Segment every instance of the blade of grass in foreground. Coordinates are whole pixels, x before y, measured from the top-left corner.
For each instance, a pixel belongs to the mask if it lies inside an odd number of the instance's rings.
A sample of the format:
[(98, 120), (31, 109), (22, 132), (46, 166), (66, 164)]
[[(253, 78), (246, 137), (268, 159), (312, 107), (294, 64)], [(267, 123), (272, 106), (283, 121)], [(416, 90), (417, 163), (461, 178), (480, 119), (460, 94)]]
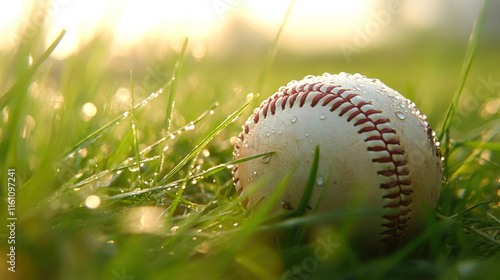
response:
[[(179, 59), (175, 66), (174, 73), (172, 79), (172, 85), (167, 103), (166, 117), (165, 124), (166, 137), (171, 136), (170, 132), (172, 119), (172, 114), (174, 106), (175, 96), (177, 91), (176, 91), (179, 78), (180, 69), (183, 61), (188, 42), (188, 38), (186, 37), (183, 44), (181, 51), (179, 55)], [(156, 182), (159, 174), (163, 171), (163, 166), (164, 166), (166, 146), (165, 146), (161, 154), (160, 161), (157, 168), (155, 175), (154, 181)]]
[(238, 116), (255, 100), (260, 96), (257, 93), (254, 97), (240, 108), (234, 112), (228, 117), (218, 126), (200, 143), (182, 160), (165, 176), (155, 185), (160, 185), (164, 184), (175, 174), (190, 160), (207, 144), (223, 129), (231, 123), (235, 121)]
[[(131, 118), (133, 138), (133, 142), (135, 154), (136, 166), (138, 174), (139, 182), (141, 181), (140, 168), (141, 164), (140, 163), (140, 155), (138, 142), (138, 138), (136, 126), (136, 121), (135, 117), (133, 103), (134, 105), (134, 79), (132, 70), (130, 71), (131, 87), (131, 111), (130, 109), (131, 114)], [(142, 184), (139, 185), (142, 186)]]
[[(483, 28), (487, 13), (490, 0), (485, 0), (481, 8), (480, 13), (476, 19), (469, 41), (467, 48), (466, 53), (461, 72), (459, 83), (455, 92), (451, 103), (449, 107), (440, 132), (438, 137), (439, 141), (443, 142), (444, 136), (448, 133), (449, 127), (454, 116), (456, 108), (465, 84), (477, 48), (480, 33)], [(448, 139), (445, 141), (448, 142)], [(449, 145), (445, 145), (446, 147)]]
[(183, 43), (183, 44), (179, 57), (179, 59), (175, 66), (172, 87), (171, 85), (169, 97), (167, 105), (166, 120), (166, 130), (168, 136), (168, 132), (169, 134), (172, 118), (171, 120), (174, 103), (179, 76), (180, 71), (184, 58), (184, 57), (188, 42), (188, 38), (186, 37)]
[[(319, 145), (317, 145), (314, 152), (314, 156), (308, 180), (301, 200), (297, 209), (290, 214), (286, 218), (291, 218), (295, 217), (302, 216), (306, 213), (313, 190), (317, 174), (319, 163), (319, 156), (320, 150)], [(289, 231), (285, 240), (285, 248), (295, 245), (301, 242), (302, 239), (305, 234), (306, 227), (301, 225), (294, 228)]]
[[(174, 215), (180, 200), (181, 200), (183, 192), (185, 190), (188, 179), (190, 176), (191, 172), (187, 172), (187, 173), (181, 188), (179, 188), (172, 203), (167, 220), (166, 224), (169, 226)], [(199, 154), (201, 150), (199, 150), (193, 158), (189, 170), (193, 170), (195, 169), (196, 161), (199, 156)]]

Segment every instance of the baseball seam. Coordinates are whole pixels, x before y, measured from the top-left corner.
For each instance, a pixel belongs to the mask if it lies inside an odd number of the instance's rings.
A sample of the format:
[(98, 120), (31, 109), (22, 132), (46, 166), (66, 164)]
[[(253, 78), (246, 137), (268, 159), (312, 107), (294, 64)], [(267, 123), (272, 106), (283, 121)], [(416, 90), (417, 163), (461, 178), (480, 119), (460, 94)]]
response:
[[(364, 140), (367, 144), (367, 150), (373, 154), (372, 161), (377, 167), (377, 173), (380, 180), (380, 188), (383, 194), (384, 208), (393, 210), (392, 214), (382, 215), (383, 220), (380, 240), (384, 243), (398, 243), (402, 238), (408, 229), (408, 223), (410, 219), (412, 186), (409, 177), (409, 172), (404, 155), (405, 154), (395, 130), (390, 123), (390, 119), (382, 116), (382, 111), (376, 110), (370, 101), (362, 100), (357, 93), (353, 92), (338, 85), (328, 84), (319, 82), (301, 84), (285, 88), (281, 91), (276, 93), (261, 104), (260, 108), (251, 116), (244, 126), (243, 132), (239, 136), (235, 145), (234, 156), (238, 156), (241, 144), (253, 125), (263, 118), (267, 118), (269, 114), (275, 115), (277, 108), (285, 110), (287, 106), (291, 107), (297, 106), (302, 107), (308, 103), (312, 108), (319, 104), (324, 107), (330, 104), (330, 112), (339, 112), (339, 117), (346, 117), (348, 122), (353, 122), (354, 127), (359, 127), (358, 133), (365, 136)], [(233, 168), (233, 180), (239, 195), (243, 191), (239, 183), (238, 166)], [(248, 198), (242, 203), (246, 207), (248, 203)]]

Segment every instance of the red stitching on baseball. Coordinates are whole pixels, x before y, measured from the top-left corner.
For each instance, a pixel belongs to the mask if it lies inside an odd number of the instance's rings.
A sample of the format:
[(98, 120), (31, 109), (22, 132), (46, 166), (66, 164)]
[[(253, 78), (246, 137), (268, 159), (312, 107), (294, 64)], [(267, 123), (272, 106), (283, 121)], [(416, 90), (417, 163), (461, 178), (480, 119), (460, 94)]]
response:
[(285, 96), (284, 95), (282, 102), (282, 110), (284, 110), (286, 106), (287, 101), (289, 97), (289, 95)]
[(293, 93), (295, 94), (291, 95), (290, 99), (289, 97), (290, 108), (292, 108), (294, 103), (295, 103), (296, 97), (297, 99), (298, 94)]
[(330, 110), (331, 111), (333, 112), (334, 111), (339, 107), (345, 103), (349, 101), (343, 99), (334, 103)]
[(320, 100), (328, 94), (323, 93), (321, 94), (317, 94), (313, 99), (311, 103), (311, 107), (315, 107)]
[(301, 97), (299, 107), (303, 107), (303, 106), (305, 103), (307, 97), (309, 93), (310, 92), (305, 92)]
[(356, 108), (356, 106), (352, 104), (349, 105), (342, 110), (339, 114), (339, 116), (342, 116), (350, 110), (354, 108)]
[[(350, 115), (347, 120), (349, 122), (355, 117), (360, 114), (361, 114), (361, 110), (357, 110), (351, 114)], [(358, 109), (360, 108), (356, 106)]]
[[(387, 152), (387, 154), (375, 154), (371, 162), (384, 164), (393, 163), (392, 169), (377, 170), (377, 174), (391, 181), (379, 184), (380, 189), (392, 192), (386, 194), (381, 198), (392, 200), (385, 204), (383, 208), (399, 209), (398, 213), (390, 215), (382, 215), (387, 222), (382, 223), (381, 242), (396, 242), (402, 238), (408, 228), (409, 215), (411, 210), (406, 208), (413, 202), (410, 197), (413, 191), (407, 187), (411, 185), (411, 181), (400, 176), (408, 176), (407, 161), (399, 158), (404, 155), (403, 147), (398, 147), (400, 143), (395, 130), (390, 127), (376, 127), (380, 125), (390, 123), (390, 119), (382, 117), (372, 117), (383, 112), (370, 108), (363, 112), (362, 107), (373, 104), (368, 101), (359, 101), (356, 105), (353, 99), (359, 95), (351, 91), (345, 96), (341, 95), (349, 89), (340, 88), (336, 92), (332, 92), (341, 85), (332, 85), (319, 82), (288, 86), (280, 92), (276, 93), (263, 103), (250, 119), (255, 123), (259, 122), (260, 110), (266, 118), (269, 105), (273, 116), (276, 111), (276, 102), (281, 98), (281, 109), (285, 110), (287, 102), (291, 109), (300, 94), (299, 107), (303, 107), (309, 94), (315, 94), (309, 106), (314, 107), (323, 99), (321, 106), (325, 106), (336, 100), (330, 108), (332, 112), (342, 107), (339, 116), (347, 115), (348, 122), (359, 116), (359, 119), (352, 125), (356, 126), (365, 125), (358, 130), (358, 134), (371, 133), (378, 133), (378, 135), (369, 135), (363, 140), (368, 144), (367, 151), (380, 153)], [(244, 127), (244, 131), (247, 135), (250, 129), (247, 123)], [(243, 200), (245, 208), (249, 200), (248, 199)], [(235, 151), (240, 148), (236, 143)], [(233, 174), (238, 170), (234, 167)], [(239, 138), (244, 141), (244, 135)], [(371, 144), (374, 140), (379, 142)], [(393, 149), (388, 149), (391, 144)], [(235, 178), (235, 184), (239, 180)], [(241, 188), (238, 193), (242, 192)]]

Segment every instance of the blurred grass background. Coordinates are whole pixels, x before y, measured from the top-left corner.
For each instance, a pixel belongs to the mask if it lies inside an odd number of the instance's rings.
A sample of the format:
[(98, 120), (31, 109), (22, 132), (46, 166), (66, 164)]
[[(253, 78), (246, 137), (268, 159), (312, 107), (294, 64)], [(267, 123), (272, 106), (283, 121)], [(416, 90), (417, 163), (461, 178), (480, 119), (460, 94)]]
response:
[[(16, 273), (1, 269), (1, 279), (307, 279), (344, 278), (397, 279), (498, 279), (499, 242), (500, 148), (498, 135), (500, 108), (500, 34), (497, 29), (500, 4), (491, 3), (472, 66), (451, 127), (445, 174), (447, 178), (434, 218), (421, 238), (391, 255), (371, 258), (348, 243), (345, 232), (329, 227), (320, 227), (309, 234), (305, 243), (291, 248), (279, 247), (274, 235), (260, 226), (266, 217), (248, 218), (239, 205), (232, 183), (230, 169), (224, 168), (208, 176), (176, 184), (169, 188), (133, 196), (126, 193), (153, 187), (223, 121), (256, 94), (259, 77), (273, 57), (258, 100), (249, 106), (254, 107), (290, 80), (298, 80), (309, 74), (348, 72), (378, 78), (416, 103), (435, 131), (439, 131), (454, 92), (458, 86), (468, 40), (481, 2), (475, 1), (466, 17), (455, 5), (465, 5), (444, 1), (434, 24), (422, 27), (405, 24), (405, 13), (392, 14), (386, 26), (375, 17), (394, 1), (377, 1), (367, 6), (367, 14), (341, 41), (335, 42), (327, 31), (335, 26), (318, 26), (319, 32), (310, 29), (310, 44), (302, 42), (288, 26), (300, 26), (300, 9), (304, 4), (298, 0), (285, 26), (275, 56), (269, 56), (269, 49), (288, 8), (288, 1), (274, 15), (277, 25), (258, 26), (241, 16), (246, 1), (212, 1), (212, 7), (228, 7), (216, 32), (205, 38), (190, 38), (177, 80), (171, 130), (165, 131), (170, 87), (134, 112), (134, 130), (129, 117), (119, 121), (92, 142), (76, 146), (78, 151), (68, 158), (63, 158), (76, 144), (131, 108), (131, 69), (134, 77), (133, 104), (138, 104), (170, 80), (180, 56), (184, 36), (162, 38), (160, 26), (125, 50), (121, 50), (114, 30), (121, 10), (109, 8), (99, 21), (103, 24), (74, 49), (63, 54), (56, 53), (44, 61), (41, 57), (56, 36), (51, 30), (56, 21), (48, 11), (59, 5), (58, 16), (70, 2), (27, 1), (23, 7), (25, 24), (12, 29), (15, 40), (0, 49), (0, 94), (2, 110), (0, 125), (0, 160), (2, 187), (6, 184), (7, 168), (16, 168), (17, 184)], [(232, 146), (245, 120), (251, 113), (250, 107), (233, 123), (224, 129), (168, 182), (232, 161)], [(314, 260), (315, 250), (322, 244), (319, 240), (330, 240), (339, 246), (323, 261)], [(8, 232), (1, 230), (0, 259), (6, 264)], [(165, 137), (165, 141), (140, 156), (136, 155), (134, 136), (141, 151)], [(2, 188), (2, 221), (7, 221), (6, 188)], [(366, 33), (370, 25), (379, 24), (379, 32)], [(183, 193), (178, 206), (171, 208), (181, 188)], [(205, 112), (209, 112), (195, 125), (189, 124)], [(133, 165), (137, 158), (144, 161), (139, 170)], [(174, 136), (169, 133), (186, 126), (186, 130)], [(333, 14), (343, 8), (327, 6)], [(165, 164), (158, 173), (162, 153)], [(345, 45), (355, 52), (346, 56)], [(129, 158), (129, 166), (117, 168)], [(358, 43), (363, 33), (368, 42)], [(100, 204), (91, 204), (95, 194)]]

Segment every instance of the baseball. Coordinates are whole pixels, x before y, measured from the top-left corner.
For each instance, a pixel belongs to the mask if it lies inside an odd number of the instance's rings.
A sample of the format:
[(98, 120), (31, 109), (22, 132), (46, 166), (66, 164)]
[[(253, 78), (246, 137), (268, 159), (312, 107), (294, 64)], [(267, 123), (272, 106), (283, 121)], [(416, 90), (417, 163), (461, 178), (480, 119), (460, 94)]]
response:
[(438, 198), (442, 182), (442, 160), (438, 142), (424, 115), (420, 113), (412, 102), (377, 79), (371, 79), (359, 74), (342, 73), (333, 75), (326, 73), (320, 76), (306, 76), (303, 80), (290, 82), (262, 103), (246, 122), (234, 148), (234, 159), (240, 159), (268, 152), (274, 152), (271, 156), (262, 157), (237, 164), (233, 170), (233, 180), (238, 194), (246, 196), (242, 203), (246, 210), (257, 206), (269, 197), (287, 174), (292, 175), (283, 194), (274, 206), (274, 211), (293, 211), (298, 205), (302, 197), (310, 171), (316, 145), (320, 147), (319, 167), (308, 209), (316, 209), (320, 212), (337, 210), (364, 209), (372, 210), (373, 214), (357, 216), (353, 232), (364, 241), (379, 246), (398, 246), (420, 231), (426, 221), (425, 210), (434, 208)]

